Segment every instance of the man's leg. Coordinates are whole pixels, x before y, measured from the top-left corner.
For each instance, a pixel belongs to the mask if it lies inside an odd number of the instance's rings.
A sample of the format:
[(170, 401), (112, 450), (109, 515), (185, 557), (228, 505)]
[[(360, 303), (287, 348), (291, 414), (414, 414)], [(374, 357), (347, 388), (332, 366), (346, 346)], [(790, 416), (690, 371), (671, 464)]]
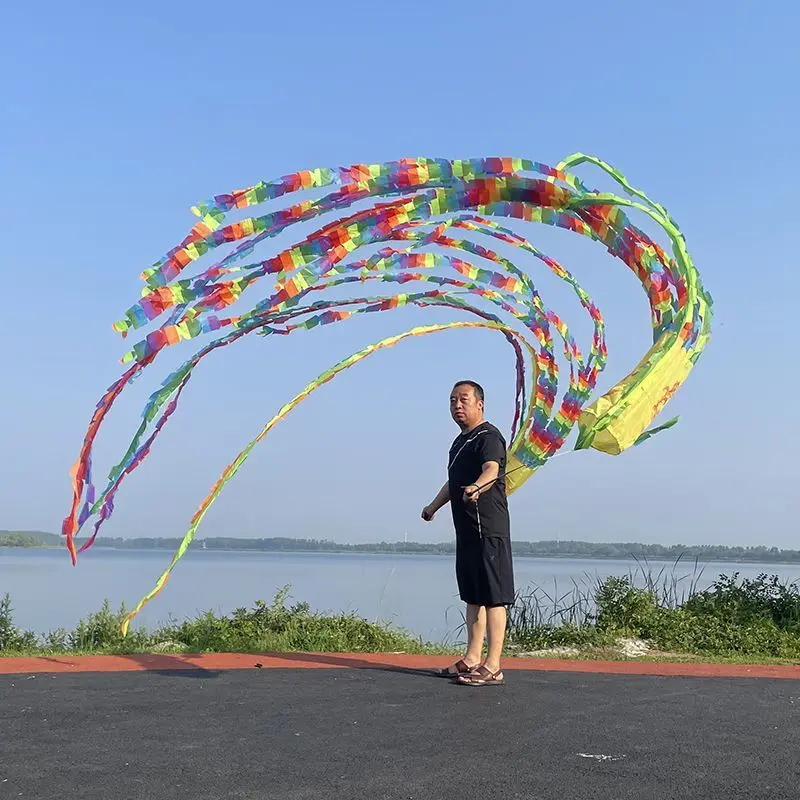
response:
[(485, 609), (488, 631), (488, 652), (484, 664), (490, 672), (495, 673), (499, 671), (507, 622), (507, 611), (505, 606), (501, 605)]
[[(475, 668), (483, 662), (482, 654), (487, 622), (486, 608), (482, 606), (467, 604), (466, 611), (467, 639), (467, 649), (463, 661), (465, 665), (471, 669)], [(459, 676), (458, 668), (457, 663), (438, 671), (438, 675), (455, 677)]]
[(485, 578), (484, 601), (486, 605), (484, 610), (488, 632), (488, 652), (480, 667), (470, 673), (459, 678), (459, 683), (476, 686), (504, 683), (500, 667), (507, 622), (507, 605), (512, 605), (514, 601), (513, 564), (511, 557), (510, 542), (500, 537), (493, 537), (483, 540), (482, 566)]
[(467, 624), (467, 650), (464, 660), (470, 667), (478, 665), (482, 662), (483, 645), (487, 626), (487, 619), (486, 608), (482, 606), (467, 604), (466, 620)]

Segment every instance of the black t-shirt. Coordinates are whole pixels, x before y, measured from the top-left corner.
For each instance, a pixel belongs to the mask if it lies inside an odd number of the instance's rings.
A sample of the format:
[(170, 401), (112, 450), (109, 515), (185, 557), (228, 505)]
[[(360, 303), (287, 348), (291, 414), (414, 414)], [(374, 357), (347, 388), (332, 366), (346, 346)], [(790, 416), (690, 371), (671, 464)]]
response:
[[(489, 536), (510, 537), (510, 526), (504, 474), (506, 466), (506, 443), (500, 431), (490, 423), (484, 422), (473, 429), (458, 436), (449, 450), (448, 469), (448, 480), (450, 501), (457, 540), (463, 542)], [(463, 502), (464, 487), (477, 483), (482, 471), (482, 465), (488, 461), (498, 461), (500, 477), (488, 488), (484, 488), (476, 504)]]

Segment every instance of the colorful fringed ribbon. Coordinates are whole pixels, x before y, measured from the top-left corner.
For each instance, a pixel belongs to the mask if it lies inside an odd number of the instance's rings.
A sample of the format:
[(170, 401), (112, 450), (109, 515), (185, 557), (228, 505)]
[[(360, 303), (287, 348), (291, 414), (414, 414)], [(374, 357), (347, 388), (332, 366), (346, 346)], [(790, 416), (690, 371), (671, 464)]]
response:
[[(181, 242), (141, 275), (145, 285), (141, 298), (113, 326), (124, 338), (161, 320), (122, 357), (127, 369), (99, 400), (72, 472), (73, 501), (62, 528), (74, 564), (113, 513), (115, 497), (125, 478), (143, 462), (174, 412), (196, 365), (205, 357), (247, 335), (286, 335), (347, 320), (352, 316), (408, 306), (457, 309), (479, 319), (418, 327), (364, 348), (323, 373), (277, 413), (225, 470), (200, 506), (168, 568), (124, 622), (124, 632), (145, 603), (157, 595), (193, 539), (205, 513), (257, 443), (306, 396), (361, 360), (406, 338), (454, 328), (490, 329), (503, 333), (516, 354), (516, 406), (509, 446), (507, 492), (514, 492), (563, 445), (577, 422), (577, 445), (616, 455), (674, 424), (675, 420), (649, 427), (687, 377), (710, 337), (711, 303), (689, 255), (682, 235), (664, 208), (630, 185), (617, 170), (596, 158), (577, 153), (553, 168), (526, 159), (494, 158), (465, 160), (419, 159), (300, 172), (212, 198), (191, 209), (200, 219)], [(504, 218), (561, 227), (599, 242), (638, 276), (650, 304), (654, 342), (635, 369), (604, 395), (588, 405), (607, 357), (603, 317), (586, 292), (565, 268), (501, 222)], [(140, 423), (123, 457), (110, 471), (104, 488), (98, 493), (92, 481), (92, 450), (101, 425), (119, 395), (165, 348), (217, 331), (221, 332), (164, 380), (145, 405)], [(591, 320), (594, 331), (585, 357), (563, 320), (545, 306), (529, 275), (490, 246), (493, 242), (532, 254), (572, 288)], [(324, 216), (333, 217), (307, 236), (268, 258), (252, 260), (258, 246), (298, 223)], [(427, 284), (432, 288), (334, 300), (323, 297), (333, 287), (368, 283), (387, 285)], [(308, 190), (321, 196), (234, 222), (225, 222), (228, 213)], [(603, 171), (627, 196), (588, 189), (570, 170), (586, 162)], [(660, 226), (671, 244), (671, 254), (628, 220), (630, 210), (645, 215)], [(556, 408), (558, 376), (553, 333), (561, 340), (569, 371), (568, 387)], [(239, 298), (250, 297), (265, 280), (272, 283), (249, 310), (234, 316), (222, 316)], [(183, 277), (192, 263), (226, 245), (231, 251), (193, 276)], [(93, 532), (78, 550), (74, 535), (95, 516)], [(377, 252), (358, 257), (364, 247)], [(369, 206), (349, 213), (355, 203)]]

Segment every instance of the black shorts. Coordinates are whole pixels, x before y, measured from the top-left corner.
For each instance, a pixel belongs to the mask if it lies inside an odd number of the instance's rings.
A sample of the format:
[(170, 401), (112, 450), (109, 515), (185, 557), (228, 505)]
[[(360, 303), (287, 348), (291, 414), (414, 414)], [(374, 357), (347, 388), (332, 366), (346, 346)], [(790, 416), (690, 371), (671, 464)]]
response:
[(474, 538), (466, 542), (459, 542), (456, 551), (456, 576), (461, 600), (470, 605), (489, 606), (512, 605), (514, 601), (513, 563), (510, 537), (491, 537)]

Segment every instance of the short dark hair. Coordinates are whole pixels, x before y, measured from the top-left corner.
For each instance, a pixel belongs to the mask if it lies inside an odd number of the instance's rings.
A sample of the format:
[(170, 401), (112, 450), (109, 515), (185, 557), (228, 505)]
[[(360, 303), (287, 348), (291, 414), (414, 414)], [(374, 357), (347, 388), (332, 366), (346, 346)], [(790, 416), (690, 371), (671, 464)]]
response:
[(453, 390), (454, 390), (460, 386), (466, 385), (472, 387), (476, 396), (479, 401), (484, 402), (484, 391), (482, 386), (476, 382), (471, 380), (462, 380), (454, 383)]

